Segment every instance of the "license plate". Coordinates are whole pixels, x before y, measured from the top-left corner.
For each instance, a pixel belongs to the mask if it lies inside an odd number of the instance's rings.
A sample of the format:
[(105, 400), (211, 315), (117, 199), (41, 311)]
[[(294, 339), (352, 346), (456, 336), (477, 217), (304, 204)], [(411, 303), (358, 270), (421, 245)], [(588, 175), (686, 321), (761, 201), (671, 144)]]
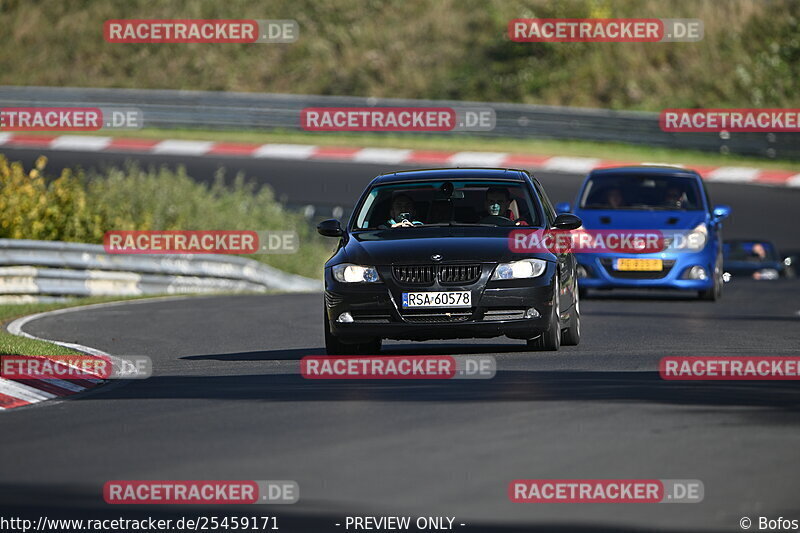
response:
[(621, 258), (616, 259), (615, 269), (619, 271), (661, 271), (663, 268), (663, 261), (660, 259), (643, 259)]
[(471, 307), (471, 291), (457, 291), (439, 292), (431, 291), (429, 292), (406, 292), (402, 293), (402, 308), (434, 308), (445, 307), (458, 308)]

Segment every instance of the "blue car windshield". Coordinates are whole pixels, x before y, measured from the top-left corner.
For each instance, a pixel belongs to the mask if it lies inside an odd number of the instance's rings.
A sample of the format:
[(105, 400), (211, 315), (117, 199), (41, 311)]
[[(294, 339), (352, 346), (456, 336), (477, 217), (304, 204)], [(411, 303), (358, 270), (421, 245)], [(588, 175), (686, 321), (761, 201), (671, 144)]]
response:
[(396, 228), (457, 226), (462, 227), (499, 227), (540, 226), (540, 216), (528, 187), (524, 183), (496, 181), (425, 181), (427, 182), (394, 183), (377, 186), (370, 190), (354, 218), (353, 231)]
[(661, 210), (673, 210), (688, 211), (705, 209), (696, 179), (688, 177), (644, 175), (609, 175), (593, 176), (587, 183), (580, 200), (580, 208), (587, 209)]

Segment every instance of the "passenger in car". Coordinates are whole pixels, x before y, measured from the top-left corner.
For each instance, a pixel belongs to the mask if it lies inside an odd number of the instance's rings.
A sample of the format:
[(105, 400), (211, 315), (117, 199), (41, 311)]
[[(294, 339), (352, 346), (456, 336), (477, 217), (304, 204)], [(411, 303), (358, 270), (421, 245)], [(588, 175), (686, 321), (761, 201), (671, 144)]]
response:
[(490, 224), (494, 217), (501, 217), (512, 221), (517, 225), (528, 225), (525, 221), (520, 219), (515, 212), (510, 209), (512, 201), (511, 196), (507, 188), (501, 187), (490, 187), (486, 193), (485, 206), (487, 214), (483, 221)]

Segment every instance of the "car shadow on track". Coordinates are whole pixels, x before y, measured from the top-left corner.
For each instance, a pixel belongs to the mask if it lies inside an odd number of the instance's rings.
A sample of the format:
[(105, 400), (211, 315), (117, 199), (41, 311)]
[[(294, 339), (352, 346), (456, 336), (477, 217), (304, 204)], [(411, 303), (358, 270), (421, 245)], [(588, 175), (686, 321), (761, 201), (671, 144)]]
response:
[[(466, 355), (483, 354), (512, 353), (529, 350), (524, 342), (517, 344), (447, 344), (425, 343), (424, 347), (420, 344), (393, 344), (385, 345), (379, 355)], [(305, 356), (313, 356), (326, 355), (325, 348), (311, 348), (256, 351), (184, 356), (180, 359), (193, 360), (246, 361), (272, 361), (299, 360)]]

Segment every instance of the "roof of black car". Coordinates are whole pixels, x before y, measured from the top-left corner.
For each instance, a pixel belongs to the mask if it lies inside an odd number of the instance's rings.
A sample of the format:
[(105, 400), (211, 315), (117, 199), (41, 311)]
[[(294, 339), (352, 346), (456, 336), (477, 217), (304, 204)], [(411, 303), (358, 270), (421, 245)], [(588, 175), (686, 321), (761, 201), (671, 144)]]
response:
[(400, 171), (379, 175), (373, 180), (373, 184), (398, 182), (405, 181), (414, 181), (430, 179), (440, 180), (457, 179), (486, 179), (490, 180), (497, 179), (517, 181), (524, 181), (527, 174), (524, 170), (506, 168), (441, 168), (437, 169), (427, 169)]

